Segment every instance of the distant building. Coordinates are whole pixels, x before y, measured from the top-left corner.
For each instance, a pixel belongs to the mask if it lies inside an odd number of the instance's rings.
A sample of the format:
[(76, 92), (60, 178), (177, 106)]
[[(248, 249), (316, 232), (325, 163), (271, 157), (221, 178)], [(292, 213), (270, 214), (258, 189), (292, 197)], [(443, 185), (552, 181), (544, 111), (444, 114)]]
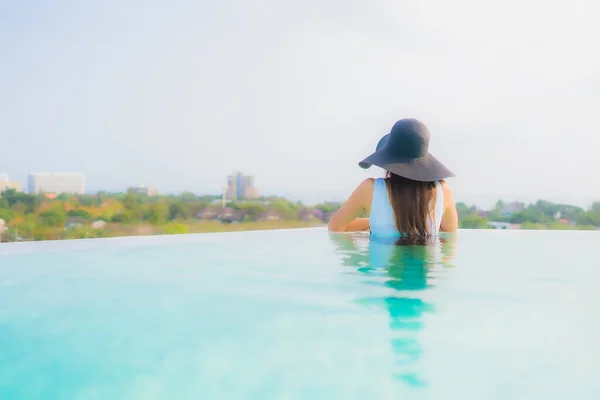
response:
[(253, 186), (250, 187), (245, 189), (244, 193), (243, 198), (248, 199), (256, 199), (260, 197), (260, 194), (257, 188)]
[(282, 220), (281, 216), (277, 211), (273, 210), (267, 210), (267, 211), (261, 214), (259, 218), (259, 220), (264, 221), (275, 221)]
[(29, 177), (29, 193), (33, 194), (46, 193), (52, 193), (59, 194), (63, 193), (80, 194), (85, 194), (85, 178), (83, 174), (75, 173), (32, 173)]
[(105, 227), (107, 223), (105, 221), (101, 220), (97, 220), (93, 222), (91, 226), (93, 230), (94, 229), (101, 229)]
[(214, 207), (207, 207), (197, 213), (196, 217), (199, 219), (206, 220), (210, 220), (215, 219), (218, 217), (219, 209)]
[(507, 230), (521, 229), (521, 224), (515, 224), (504, 222), (490, 221), (488, 224), (489, 228), (494, 229), (500, 229), (504, 230), (509, 229)]
[(6, 189), (13, 189), (17, 192), (22, 192), (22, 186), (20, 182), (14, 181), (12, 182), (8, 182)]
[(139, 194), (150, 196), (154, 196), (158, 195), (158, 190), (154, 187), (147, 187), (144, 185), (137, 185), (131, 189), (134, 193)]
[(235, 222), (239, 222), (243, 217), (242, 213), (231, 208), (226, 208), (221, 210), (218, 214), (217, 218), (222, 222), (229, 223)]
[(9, 179), (8, 175), (3, 173), (0, 173), (0, 192), (7, 190), (12, 189), (16, 190), (18, 192), (22, 191), (22, 188), (20, 183), (15, 181), (11, 182)]
[(313, 213), (313, 210), (308, 208), (304, 208), (298, 211), (298, 219), (302, 221), (310, 221), (316, 219), (316, 218)]
[(65, 226), (66, 229), (70, 229), (77, 228), (84, 226), (85, 222), (85, 219), (81, 217), (71, 217), (67, 219)]
[(254, 199), (260, 197), (259, 192), (254, 185), (254, 176), (245, 175), (241, 172), (237, 172), (232, 175), (228, 176), (227, 183), (227, 187), (225, 193), (225, 197), (227, 200)]

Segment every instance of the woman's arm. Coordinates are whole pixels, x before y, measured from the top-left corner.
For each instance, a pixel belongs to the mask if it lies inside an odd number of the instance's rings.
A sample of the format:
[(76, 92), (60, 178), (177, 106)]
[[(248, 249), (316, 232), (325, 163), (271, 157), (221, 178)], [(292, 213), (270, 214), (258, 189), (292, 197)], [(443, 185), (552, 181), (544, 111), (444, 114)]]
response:
[(441, 222), (440, 229), (443, 232), (456, 232), (458, 228), (458, 216), (455, 203), (452, 192), (448, 184), (444, 182), (442, 185), (444, 192), (444, 211)]
[(328, 227), (329, 231), (336, 232), (340, 232), (362, 230), (368, 229), (369, 225), (368, 218), (358, 218), (369, 206), (371, 202), (374, 183), (374, 179), (370, 178), (362, 182), (354, 191), (347, 200), (334, 215), (329, 222)]
[(370, 227), (369, 218), (356, 218), (347, 226), (346, 231), (366, 231), (370, 229)]

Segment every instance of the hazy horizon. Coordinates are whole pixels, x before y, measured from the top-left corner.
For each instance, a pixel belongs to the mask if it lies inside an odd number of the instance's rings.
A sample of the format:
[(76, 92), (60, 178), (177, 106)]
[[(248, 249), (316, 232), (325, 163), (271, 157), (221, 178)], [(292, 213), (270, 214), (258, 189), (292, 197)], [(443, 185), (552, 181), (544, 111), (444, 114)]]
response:
[[(459, 197), (455, 201), (465, 203), (470, 206), (476, 206), (481, 209), (491, 209), (500, 200), (507, 202), (522, 202), (526, 204), (532, 204), (539, 200), (542, 200), (573, 205), (586, 209), (597, 199), (593, 199), (589, 200), (583, 197), (571, 196), (566, 196), (555, 198), (549, 198), (532, 195), (510, 194), (495, 194), (473, 195), (467, 200)], [(277, 192), (270, 192), (266, 193), (261, 193), (261, 196), (280, 196), (292, 201), (300, 201), (307, 205), (313, 205), (323, 202), (342, 202), (346, 199), (348, 194), (344, 194), (328, 197), (321, 195), (304, 195), (295, 193)], [(103, 188), (91, 187), (86, 184), (86, 194), (95, 194), (99, 192), (118, 193), (124, 193), (128, 188), (136, 186), (135, 184), (127, 187), (119, 188)], [(180, 190), (164, 191), (159, 191), (159, 195), (177, 195), (186, 192), (190, 192), (200, 196), (204, 195), (215, 196), (221, 196), (221, 191), (209, 192), (201, 192), (185, 189)], [(21, 182), (23, 186), (23, 191), (27, 190), (26, 182)], [(59, 171), (62, 172), (74, 172), (72, 171)]]
[(324, 200), (342, 201), (364, 177), (382, 175), (381, 169), (361, 170), (356, 163), (371, 152), (397, 119), (408, 117), (420, 118), (431, 130), (431, 152), (458, 176), (449, 180), (457, 200), (487, 208), (498, 200), (531, 202), (542, 199), (586, 207), (600, 197), (596, 174), (600, 169), (597, 111), (600, 107), (600, 55), (598, 49), (600, 4), (589, 1), (510, 0), (499, 4), (483, 4), (474, 0), (459, 0), (451, 4), (434, 0), (308, 1), (292, 4), (269, 0), (182, 1), (76, 2), (60, 1), (50, 3), (41, 1), (0, 2), (0, 50), (5, 61), (0, 67), (0, 171), (27, 186), (27, 175), (34, 171), (85, 173), (88, 190), (122, 191), (138, 183), (156, 187), (163, 193), (187, 191), (203, 194), (219, 194), (228, 174), (238, 169), (254, 176), (261, 194), (278, 194), (309, 203)]

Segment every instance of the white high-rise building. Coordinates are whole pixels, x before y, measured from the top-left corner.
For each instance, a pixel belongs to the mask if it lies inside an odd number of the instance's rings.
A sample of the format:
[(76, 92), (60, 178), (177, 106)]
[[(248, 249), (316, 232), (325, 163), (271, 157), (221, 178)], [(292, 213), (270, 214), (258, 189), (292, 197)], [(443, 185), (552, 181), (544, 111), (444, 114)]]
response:
[(32, 173), (29, 177), (29, 193), (33, 194), (44, 193), (53, 193), (58, 194), (62, 193), (83, 194), (85, 193), (85, 178), (83, 174), (77, 173)]

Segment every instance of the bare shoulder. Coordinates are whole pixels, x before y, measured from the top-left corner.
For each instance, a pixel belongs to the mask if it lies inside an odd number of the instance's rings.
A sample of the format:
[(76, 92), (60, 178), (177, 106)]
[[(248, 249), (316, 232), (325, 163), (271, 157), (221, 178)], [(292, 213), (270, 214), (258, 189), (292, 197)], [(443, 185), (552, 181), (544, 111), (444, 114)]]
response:
[(444, 232), (456, 232), (458, 228), (458, 216), (454, 199), (452, 190), (451, 190), (449, 185), (444, 181), (440, 181), (444, 192), (444, 211), (441, 222), (440, 230)]
[(375, 179), (371, 178), (367, 178), (361, 182), (355, 190), (353, 196), (359, 199), (360, 203), (365, 205), (371, 203), (372, 195), (374, 188)]
[(375, 180), (374, 178), (365, 178), (367, 179), (363, 180), (359, 186), (362, 190), (373, 189)]
[(346, 203), (350, 206), (354, 207), (358, 207), (366, 210), (370, 212), (370, 207), (372, 200), (375, 179), (371, 178), (367, 178), (360, 183), (355, 189)]
[(452, 195), (452, 191), (449, 184), (444, 180), (440, 181), (440, 182), (442, 189), (443, 187), (444, 193), (445, 194)]
[(446, 181), (442, 180), (440, 183), (444, 193), (445, 204), (446, 206), (451, 205), (454, 203), (453, 191), (452, 190), (449, 185)]

